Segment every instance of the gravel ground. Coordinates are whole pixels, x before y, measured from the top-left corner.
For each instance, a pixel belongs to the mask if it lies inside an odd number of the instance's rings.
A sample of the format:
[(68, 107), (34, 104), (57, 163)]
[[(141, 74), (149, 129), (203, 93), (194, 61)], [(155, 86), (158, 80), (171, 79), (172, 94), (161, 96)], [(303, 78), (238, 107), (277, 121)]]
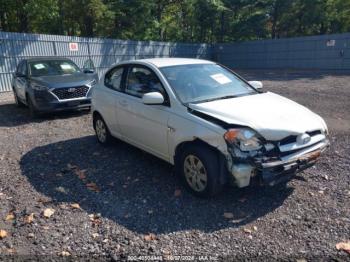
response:
[[(266, 89), (286, 96), (307, 106), (325, 118), (330, 130), (331, 147), (315, 166), (303, 172), (285, 186), (240, 189), (230, 188), (214, 199), (205, 200), (196, 198), (184, 191), (173, 173), (172, 167), (152, 156), (122, 142), (115, 142), (112, 146), (105, 148), (97, 144), (91, 124), (91, 115), (86, 112), (68, 112), (31, 120), (26, 109), (16, 108), (11, 94), (0, 94), (0, 229), (7, 234), (0, 241), (0, 260), (5, 258), (32, 257), (43, 259), (56, 259), (60, 256), (97, 257), (95, 259), (130, 259), (134, 256), (151, 255), (157, 258), (183, 255), (182, 259), (191, 259), (193, 255), (207, 256), (213, 260), (238, 260), (242, 259), (307, 261), (324, 260), (350, 261), (348, 253), (336, 249), (336, 243), (350, 240), (350, 99), (350, 75), (321, 72), (273, 71), (245, 71), (241, 74), (248, 79), (262, 80)], [(198, 260), (205, 257), (194, 257)]]

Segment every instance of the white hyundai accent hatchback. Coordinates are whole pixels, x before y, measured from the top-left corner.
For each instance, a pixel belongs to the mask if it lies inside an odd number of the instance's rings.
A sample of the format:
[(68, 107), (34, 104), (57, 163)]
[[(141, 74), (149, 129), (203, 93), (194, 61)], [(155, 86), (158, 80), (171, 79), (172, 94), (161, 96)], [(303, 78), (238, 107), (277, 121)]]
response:
[(112, 67), (103, 77), (94, 90), (92, 98), (93, 125), (99, 142), (105, 144), (113, 137), (123, 140), (172, 164), (190, 191), (199, 196), (210, 196), (220, 192), (225, 184), (231, 183), (241, 187), (246, 187), (254, 180), (271, 185), (287, 180), (294, 174), (311, 166), (329, 144), (327, 137), (328, 131), (325, 122), (321, 117), (299, 104), (274, 93), (261, 91), (262, 83), (258, 81), (247, 82), (229, 69), (210, 61), (195, 59), (167, 58), (156, 58), (123, 62)]

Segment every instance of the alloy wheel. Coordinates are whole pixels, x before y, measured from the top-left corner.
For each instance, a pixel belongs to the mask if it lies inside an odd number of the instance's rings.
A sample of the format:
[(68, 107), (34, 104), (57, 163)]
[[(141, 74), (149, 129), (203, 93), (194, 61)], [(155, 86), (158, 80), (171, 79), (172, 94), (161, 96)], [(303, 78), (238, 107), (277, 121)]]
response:
[(96, 134), (98, 139), (101, 143), (105, 143), (107, 138), (107, 131), (106, 127), (104, 123), (101, 119), (97, 119), (96, 122), (95, 131), (96, 129)]
[(194, 155), (190, 154), (185, 158), (184, 163), (184, 172), (186, 180), (188, 184), (193, 190), (197, 192), (201, 192), (205, 190), (207, 185), (207, 172), (205, 167), (200, 159)]

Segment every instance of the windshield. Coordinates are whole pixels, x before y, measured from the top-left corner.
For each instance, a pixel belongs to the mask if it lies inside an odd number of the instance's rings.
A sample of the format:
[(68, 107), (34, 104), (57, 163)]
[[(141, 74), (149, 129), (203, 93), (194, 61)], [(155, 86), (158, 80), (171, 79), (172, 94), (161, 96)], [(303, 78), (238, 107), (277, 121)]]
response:
[(234, 97), (256, 93), (256, 91), (251, 87), (235, 75), (226, 69), (216, 64), (194, 64), (192, 65), (184, 65), (165, 67), (160, 69), (166, 78), (176, 94), (182, 103), (196, 103)]
[(74, 74), (78, 72), (80, 72), (80, 70), (72, 61), (68, 60), (40, 60), (42, 61), (29, 62), (30, 74), (33, 76), (42, 76), (57, 75)]

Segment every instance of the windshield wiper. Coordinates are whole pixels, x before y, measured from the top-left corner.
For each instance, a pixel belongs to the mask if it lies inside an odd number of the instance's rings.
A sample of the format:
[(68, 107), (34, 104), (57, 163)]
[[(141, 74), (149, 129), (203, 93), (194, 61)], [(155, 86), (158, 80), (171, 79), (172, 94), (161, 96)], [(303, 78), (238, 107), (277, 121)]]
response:
[(238, 97), (235, 95), (228, 95), (226, 96), (225, 96), (214, 98), (202, 100), (196, 101), (191, 103), (199, 103), (210, 102), (212, 101), (226, 99)]

